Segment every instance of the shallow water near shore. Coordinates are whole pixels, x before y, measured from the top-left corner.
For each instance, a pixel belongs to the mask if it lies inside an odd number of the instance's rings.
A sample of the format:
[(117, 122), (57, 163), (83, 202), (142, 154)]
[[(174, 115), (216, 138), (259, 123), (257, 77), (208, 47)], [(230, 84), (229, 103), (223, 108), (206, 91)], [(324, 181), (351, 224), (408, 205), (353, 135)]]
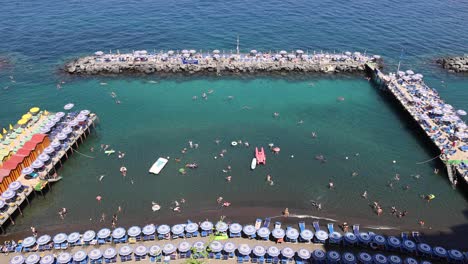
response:
[[(466, 52), (463, 38), (468, 32), (461, 21), (467, 21), (467, 5), (460, 2), (427, 1), (421, 4), (398, 1), (391, 4), (361, 0), (350, 4), (344, 1), (298, 2), (270, 0), (258, 6), (246, 1), (219, 3), (180, 1), (175, 3), (141, 1), (137, 6), (121, 1), (61, 1), (3, 3), (0, 13), (5, 19), (1, 29), (0, 55), (9, 58), (9, 64), (0, 68), (0, 125), (4, 127), (14, 122), (34, 104), (51, 111), (60, 111), (65, 103), (74, 102), (77, 109), (89, 109), (97, 113), (100, 121), (96, 130), (78, 150), (91, 158), (75, 153), (58, 173), (65, 178), (54, 185), (44, 198), (36, 196), (32, 203), (7, 231), (11, 234), (27, 231), (32, 224), (42, 232), (64, 229), (81, 229), (109, 226), (111, 217), (120, 204), (125, 212), (119, 215), (119, 226), (161, 221), (175, 223), (189, 219), (198, 220), (226, 215), (231, 221), (252, 222), (255, 218), (278, 215), (286, 206), (293, 213), (377, 226), (384, 226), (401, 229), (417, 229), (420, 218), (435, 230), (448, 230), (466, 223), (467, 202), (460, 193), (449, 186), (440, 163), (436, 161), (418, 164), (437, 155), (395, 103), (360, 76), (314, 76), (184, 77), (69, 77), (58, 70), (67, 59), (101, 50), (164, 49), (206, 49), (235, 50), (236, 34), (240, 35), (241, 51), (280, 49), (359, 51), (383, 55), (387, 71), (394, 70), (403, 48), (402, 69), (410, 68), (425, 75), (426, 83), (438, 90), (445, 100), (459, 109), (468, 109), (466, 76), (447, 74), (432, 63), (433, 57)], [(280, 155), (267, 154), (267, 165), (252, 172), (249, 168), (254, 146), (267, 146), (271, 142), (281, 147)], [(161, 175), (151, 175), (146, 171), (160, 155), (183, 159), (180, 163), (170, 162)], [(112, 149), (126, 152), (124, 160), (106, 156), (99, 150), (101, 144), (110, 144)], [(184, 197), (187, 201), (179, 215), (171, 211), (171, 201)], [(181, 176), (177, 171), (187, 162), (198, 162), (199, 168)], [(385, 214), (379, 218), (373, 212), (368, 204), (375, 200), (384, 206)], [(400, 220), (389, 213), (389, 206), (410, 212)], [(216, 203), (217, 196), (222, 196), (233, 205), (222, 210)], [(180, 154), (190, 139), (199, 144), (199, 148)], [(232, 140), (248, 141), (252, 147), (230, 147)], [(431, 203), (424, 202), (419, 195), (433, 193), (438, 197)], [(402, 179), (391, 189), (387, 185), (397, 172)], [(61, 221), (56, 211), (65, 206), (70, 213)], [(151, 211), (151, 201), (159, 202), (163, 209), (157, 213)], [(319, 211), (312, 208), (310, 200), (322, 202), (323, 209)], [(117, 170), (124, 164), (128, 169), (128, 174), (124, 179)], [(328, 160), (323, 165), (313, 157), (322, 153)], [(276, 184), (269, 186), (264, 180), (269, 173)], [(228, 150), (224, 158), (213, 159), (223, 149)], [(201, 99), (201, 93), (213, 90), (206, 101)], [(334, 180), (335, 190), (327, 189), (328, 180)], [(221, 172), (229, 164), (234, 169), (228, 174)], [(361, 199), (363, 190), (368, 190), (369, 200)], [(228, 185), (223, 178), (232, 174), (233, 181)], [(98, 222), (102, 212), (107, 215), (105, 223)], [(66, 81), (62, 89), (55, 88), (58, 81)], [(109, 95), (116, 92), (120, 105)], [(434, 166), (442, 171), (437, 175), (432, 174)], [(104, 197), (100, 204), (94, 199), (97, 195)], [(280, 112), (279, 118), (273, 118), (273, 112)], [(410, 185), (410, 191), (402, 190), (404, 185)], [(317, 139), (311, 137), (312, 131), (317, 132)], [(360, 175), (351, 177), (354, 170)], [(214, 139), (222, 140), (218, 146)]]

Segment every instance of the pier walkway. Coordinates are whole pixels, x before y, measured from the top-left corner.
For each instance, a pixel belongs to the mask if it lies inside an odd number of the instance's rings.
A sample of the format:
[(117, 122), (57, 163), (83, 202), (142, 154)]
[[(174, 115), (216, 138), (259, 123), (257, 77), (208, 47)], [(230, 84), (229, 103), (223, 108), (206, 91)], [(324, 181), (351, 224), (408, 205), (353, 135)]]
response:
[[(464, 111), (456, 110), (450, 105), (445, 103), (440, 97), (436, 90), (427, 86), (424, 82), (422, 74), (415, 74), (410, 70), (387, 75), (383, 73), (372, 63), (368, 63), (367, 67), (372, 71), (374, 79), (391, 92), (403, 107), (419, 125), (425, 133), (440, 151), (439, 157), (446, 165), (449, 179), (454, 186), (456, 185), (459, 177), (468, 184), (468, 130), (464, 121), (460, 119), (459, 115), (464, 113)], [(456, 176), (452, 171), (452, 167), (457, 172)]]

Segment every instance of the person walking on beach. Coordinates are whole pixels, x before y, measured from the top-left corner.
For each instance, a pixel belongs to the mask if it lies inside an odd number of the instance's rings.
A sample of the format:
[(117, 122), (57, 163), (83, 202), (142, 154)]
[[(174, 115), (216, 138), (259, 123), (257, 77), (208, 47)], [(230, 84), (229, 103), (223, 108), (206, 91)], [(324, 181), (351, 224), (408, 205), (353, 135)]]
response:
[(32, 233), (34, 237), (37, 237), (37, 231), (35, 227), (33, 226), (29, 227), (31, 228)]
[(103, 212), (101, 216), (100, 222), (105, 222), (105, 215)]
[(289, 217), (290, 213), (289, 214), (289, 209), (287, 208), (285, 208), (284, 212), (283, 210), (283, 214), (285, 217)]

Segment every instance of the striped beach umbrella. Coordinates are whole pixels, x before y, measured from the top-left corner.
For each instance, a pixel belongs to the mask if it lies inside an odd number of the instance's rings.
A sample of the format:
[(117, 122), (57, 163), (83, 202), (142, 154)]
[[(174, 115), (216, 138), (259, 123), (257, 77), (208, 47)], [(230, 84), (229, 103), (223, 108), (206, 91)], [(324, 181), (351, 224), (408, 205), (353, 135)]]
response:
[(380, 264), (384, 264), (388, 263), (388, 261), (387, 257), (381, 254), (375, 254), (373, 257), (375, 263)]
[(361, 243), (368, 244), (371, 240), (371, 238), (369, 234), (367, 233), (362, 232), (358, 234), (358, 239)]
[(26, 264), (37, 264), (40, 260), (40, 256), (37, 254), (35, 253), (28, 255), (25, 261)]
[(70, 234), (69, 234), (67, 238), (67, 240), (69, 243), (73, 243), (77, 242), (80, 238), (80, 234), (78, 232), (74, 232)]
[[(70, 254), (67, 252), (61, 252), (57, 257), (57, 262), (61, 264), (66, 264), (70, 262), (72, 258), (71, 254)], [(84, 253), (84, 258), (82, 260), (86, 257), (86, 253), (82, 252)], [(75, 256), (79, 251), (74, 254)], [(77, 260), (77, 261), (81, 261), (81, 260)]]
[(67, 239), (67, 235), (64, 233), (59, 233), (54, 236), (53, 241), (56, 244), (60, 244), (66, 241)]
[(102, 254), (101, 250), (97, 249), (95, 249), (91, 250), (88, 254), (89, 258), (92, 260), (96, 260), (101, 258), (103, 254)]
[(404, 240), (403, 243), (403, 248), (408, 251), (411, 252), (415, 251), (416, 247), (416, 245), (413, 241), (409, 240)]
[(386, 244), (386, 240), (384, 236), (380, 235), (375, 235), (373, 238), (373, 242), (378, 245), (380, 246), (384, 246)]
[(301, 231), (300, 236), (303, 239), (308, 241), (312, 239), (314, 235), (312, 231), (308, 229), (305, 229)]
[(191, 249), (191, 245), (190, 243), (186, 241), (182, 241), (178, 246), (179, 253), (180, 252), (186, 252), (190, 250)]
[(424, 254), (432, 254), (432, 249), (428, 244), (424, 243), (421, 243), (417, 245), (417, 247), (418, 251)]
[(267, 253), (268, 255), (272, 257), (276, 257), (279, 256), (280, 252), (280, 250), (275, 246), (270, 246), (269, 248), (268, 246)]
[(142, 233), (145, 235), (152, 235), (156, 232), (156, 228), (154, 224), (150, 224), (145, 226), (144, 226), (142, 230)]
[(36, 242), (37, 242), (38, 245), (44, 245), (50, 242), (51, 240), (51, 236), (50, 236), (46, 234), (47, 235), (43, 235), (38, 238)]
[[(116, 239), (119, 239), (124, 237), (125, 235), (125, 229), (121, 227), (119, 227), (115, 229), (112, 232), (112, 237)], [(98, 235), (99, 237), (99, 232)]]
[(33, 168), (29, 167), (24, 168), (21, 172), (22, 174), (27, 175), (28, 175), (34, 172)]
[(234, 223), (229, 226), (229, 230), (231, 234), (237, 234), (241, 232), (242, 231), (242, 227), (241, 225), (237, 223)]
[(169, 243), (163, 246), (162, 250), (164, 254), (169, 255), (176, 251), (176, 247), (173, 244)]
[(311, 256), (311, 252), (308, 250), (303, 248), (298, 251), (297, 252), (298, 257), (304, 260), (308, 260)]
[(445, 258), (449, 255), (447, 255), (447, 250), (445, 248), (438, 246), (437, 246), (433, 248), (433, 251), (436, 256), (440, 258)]
[(226, 232), (228, 229), (228, 225), (224, 222), (221, 221), (217, 222), (215, 227), (218, 232)]
[(312, 257), (315, 261), (320, 262), (324, 261), (326, 257), (326, 255), (324, 251), (320, 249), (317, 249), (312, 252)]
[(130, 255), (133, 251), (133, 248), (127, 245), (125, 245), (119, 249), (119, 255), (124, 256)]
[(164, 224), (159, 226), (158, 225), (157, 231), (159, 234), (164, 235), (168, 234), (170, 231), (171, 230), (169, 226)]
[(372, 258), (371, 255), (365, 252), (361, 252), (360, 254), (359, 252), (358, 258), (363, 264), (370, 263), (372, 262)]
[(237, 248), (235, 244), (231, 242), (226, 242), (224, 245), (223, 250), (228, 253), (231, 253), (235, 251), (236, 249)]
[(388, 237), (387, 242), (390, 247), (396, 248), (400, 248), (401, 244), (401, 241), (397, 238), (393, 236), (389, 236), (391, 237)]
[(11, 182), (8, 187), (8, 189), (13, 190), (11, 191), (16, 191), (22, 187), (22, 184), (18, 181), (13, 181), (15, 182)]
[(266, 253), (266, 249), (262, 246), (256, 245), (258, 246), (254, 246), (253, 250), (252, 250), (254, 255), (259, 256), (257, 257), (261, 257), (265, 255)]
[(111, 247), (110, 247), (106, 249), (105, 249), (103, 253), (103, 257), (107, 259), (111, 259), (115, 257), (117, 254), (117, 252), (115, 248)]
[(456, 261), (462, 261), (464, 257), (462, 253), (458, 250), (452, 249), (453, 250), (449, 250), (448, 253), (449, 258)]
[(223, 249), (223, 245), (218, 241), (214, 240), (216, 241), (211, 242), (209, 246), (212, 252), (219, 252)]
[(193, 233), (197, 231), (198, 231), (199, 226), (197, 225), (199, 224), (193, 223), (188, 223), (185, 227), (185, 231), (188, 233)]
[(162, 251), (160, 247), (157, 245), (152, 245), (149, 249), (149, 254), (152, 256), (156, 256), (160, 255)]
[(349, 252), (345, 252), (344, 254), (343, 252), (342, 259), (342, 263), (345, 264), (355, 264), (356, 262), (356, 258), (353, 254)]
[(208, 221), (203, 221), (205, 222), (202, 222), (200, 226), (202, 230), (207, 231), (209, 231), (213, 229), (213, 223), (212, 223)]
[(205, 248), (205, 243), (201, 241), (198, 241), (194, 243), (193, 246), (197, 252), (201, 252), (205, 250), (206, 246)]
[(299, 233), (297, 229), (293, 228), (288, 228), (290, 229), (287, 229), (286, 233), (286, 237), (292, 240), (294, 240), (298, 238), (299, 237)]
[(404, 261), (405, 264), (418, 264), (418, 261), (416, 259), (409, 257), (407, 257)]
[(138, 236), (140, 235), (142, 231), (140, 227), (136, 226), (134, 226), (130, 227), (127, 231), (128, 235), (134, 237)]
[(246, 256), (250, 254), (252, 250), (251, 249), (249, 245), (247, 244), (240, 244), (238, 248), (238, 252), (243, 255)]
[(315, 236), (318, 240), (322, 241), (326, 241), (324, 240), (328, 239), (328, 234), (323, 230), (318, 230), (315, 234)]
[(330, 262), (331, 260), (331, 263), (336, 263), (340, 261), (341, 257), (341, 255), (336, 251), (331, 250), (333, 251), (328, 251), (327, 253), (327, 257)]
[(104, 229), (99, 230), (97, 234), (97, 237), (101, 239), (105, 239), (109, 237), (111, 234), (111, 233), (110, 229), (106, 228), (102, 228)]
[(394, 255), (390, 255), (388, 258), (389, 263), (394, 264), (401, 264), (402, 262), (401, 258), (398, 256)]
[[(73, 259), (78, 262), (83, 261), (87, 256), (86, 252), (82, 250), (79, 250), (73, 254)], [(71, 256), (64, 255), (62, 260), (71, 259)], [(56, 259), (58, 260), (58, 259), (60, 256)], [(64, 262), (67, 263), (67, 261)]]
[(139, 256), (143, 256), (147, 254), (148, 253), (148, 249), (143, 245), (140, 245), (136, 247), (134, 251), (134, 254)]
[(10, 264), (23, 264), (25, 260), (25, 258), (21, 255), (18, 255), (14, 256), (14, 257), (10, 259)]
[(88, 242), (94, 239), (96, 235), (96, 234), (93, 230), (90, 230), (86, 231), (83, 235), (83, 240), (84, 242)]
[(49, 254), (44, 256), (43, 256), (40, 261), (39, 263), (42, 264), (53, 264), (55, 262), (55, 258), (53, 254)]
[(182, 225), (178, 224), (173, 226), (172, 225), (171, 232), (175, 235), (179, 235), (184, 233), (184, 227)]
[(35, 237), (31, 236), (26, 238), (23, 240), (22, 246), (27, 248), (33, 246), (36, 242), (36, 241)]
[(279, 239), (284, 238), (285, 234), (285, 231), (284, 230), (279, 228), (276, 228), (272, 230), (272, 236), (277, 239)]
[(295, 253), (295, 251), (289, 247), (286, 247), (281, 250), (281, 255), (284, 257), (289, 259), (293, 257)]
[(257, 230), (257, 234), (261, 237), (264, 238), (268, 238), (270, 234), (270, 230), (266, 227), (261, 227), (261, 228)]

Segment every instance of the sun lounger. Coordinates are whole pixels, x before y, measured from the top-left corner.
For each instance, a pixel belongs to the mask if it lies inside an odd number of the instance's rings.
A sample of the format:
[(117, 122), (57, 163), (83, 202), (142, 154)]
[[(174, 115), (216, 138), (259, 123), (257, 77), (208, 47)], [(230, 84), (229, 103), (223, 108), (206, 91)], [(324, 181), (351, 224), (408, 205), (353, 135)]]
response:
[(305, 231), (305, 222), (301, 221), (300, 223), (299, 221), (298, 227), (299, 225), (299, 230), (301, 233), (304, 229)]
[(412, 236), (415, 242), (416, 241), (417, 243), (421, 243), (421, 236), (419, 232), (415, 231), (413, 231), (412, 234)]
[(316, 232), (320, 230), (319, 222), (318, 221), (314, 221), (313, 224), (313, 226)]
[(401, 236), (402, 240), (404, 241), (409, 239), (408, 234), (409, 233), (403, 232), (402, 231)]
[(357, 237), (359, 234), (359, 224), (355, 224), (354, 226), (353, 224), (353, 232)]
[(334, 232), (334, 228), (333, 223), (328, 223), (327, 225), (329, 233), (330, 234)]
[(263, 224), (263, 227), (269, 228), (270, 222), (271, 222), (271, 218), (265, 218), (265, 220)]
[(275, 222), (275, 224), (274, 228), (276, 229), (280, 229), (281, 227), (281, 222)]

